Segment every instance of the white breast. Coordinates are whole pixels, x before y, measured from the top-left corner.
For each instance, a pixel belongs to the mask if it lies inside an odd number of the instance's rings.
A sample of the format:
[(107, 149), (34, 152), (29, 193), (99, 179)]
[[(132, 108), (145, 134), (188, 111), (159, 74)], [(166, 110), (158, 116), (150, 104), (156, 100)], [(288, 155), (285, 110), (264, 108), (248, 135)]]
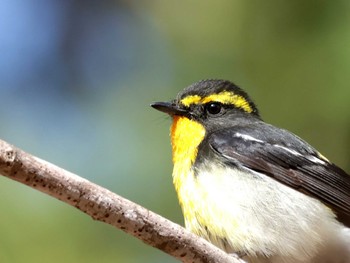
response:
[(191, 187), (185, 189), (179, 189), (186, 198), (185, 202), (191, 202), (191, 207), (183, 207), (187, 227), (194, 232), (208, 239), (221, 248), (229, 252), (244, 251), (251, 255), (249, 262), (265, 262), (261, 254), (271, 258), (266, 262), (338, 262), (350, 262), (350, 261), (321, 261), (326, 258), (323, 252), (332, 247), (338, 249), (338, 253), (343, 253), (341, 258), (349, 257), (349, 253), (344, 244), (350, 240), (349, 234), (345, 234), (344, 227), (337, 222), (331, 210), (318, 201), (281, 184), (265, 175), (248, 170), (244, 172), (230, 168), (225, 168), (218, 165), (213, 166), (207, 164), (200, 169), (200, 173), (191, 179)]

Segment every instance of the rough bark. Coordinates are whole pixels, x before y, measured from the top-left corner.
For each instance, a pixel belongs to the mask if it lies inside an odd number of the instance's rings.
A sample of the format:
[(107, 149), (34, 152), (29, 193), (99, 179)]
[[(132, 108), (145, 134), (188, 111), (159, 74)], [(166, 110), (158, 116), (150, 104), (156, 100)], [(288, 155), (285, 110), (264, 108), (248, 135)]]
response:
[(182, 227), (106, 189), (50, 163), (29, 154), (5, 142), (0, 140), (0, 174), (14, 180), (29, 186), (39, 191), (43, 192), (68, 204), (75, 207), (90, 216), (95, 220), (104, 222), (122, 230), (132, 235), (141, 240), (145, 243), (161, 250), (184, 262), (202, 263), (207, 262), (219, 262), (223, 263), (228, 262), (235, 263), (244, 261), (227, 254), (209, 243), (203, 239), (192, 234)]

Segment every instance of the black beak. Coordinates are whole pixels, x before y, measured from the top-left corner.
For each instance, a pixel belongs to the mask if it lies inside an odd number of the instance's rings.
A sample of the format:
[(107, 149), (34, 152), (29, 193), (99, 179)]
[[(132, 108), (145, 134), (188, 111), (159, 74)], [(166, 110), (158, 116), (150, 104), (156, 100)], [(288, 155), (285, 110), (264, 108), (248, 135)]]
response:
[(180, 108), (175, 104), (170, 102), (155, 102), (150, 105), (155, 109), (168, 114), (172, 116), (175, 115), (177, 115), (184, 116), (188, 114), (188, 111)]

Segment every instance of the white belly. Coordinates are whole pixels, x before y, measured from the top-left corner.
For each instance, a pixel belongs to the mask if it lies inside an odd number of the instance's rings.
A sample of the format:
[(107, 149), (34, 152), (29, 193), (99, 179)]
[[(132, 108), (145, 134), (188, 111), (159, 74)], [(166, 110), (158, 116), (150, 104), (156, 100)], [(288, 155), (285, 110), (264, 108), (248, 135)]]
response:
[[(250, 255), (249, 262), (271, 262), (275, 263), (310, 262), (330, 262), (334, 263), (349, 262), (349, 234), (345, 234), (344, 227), (337, 222), (332, 211), (318, 201), (279, 183), (265, 175), (253, 172), (246, 173), (218, 166), (214, 168), (207, 169), (196, 176), (191, 175), (186, 176), (188, 181), (178, 190), (185, 218), (186, 227), (207, 239), (228, 252), (240, 251)], [(338, 259), (343, 259), (346, 261), (327, 261), (325, 254), (330, 255), (336, 248)]]

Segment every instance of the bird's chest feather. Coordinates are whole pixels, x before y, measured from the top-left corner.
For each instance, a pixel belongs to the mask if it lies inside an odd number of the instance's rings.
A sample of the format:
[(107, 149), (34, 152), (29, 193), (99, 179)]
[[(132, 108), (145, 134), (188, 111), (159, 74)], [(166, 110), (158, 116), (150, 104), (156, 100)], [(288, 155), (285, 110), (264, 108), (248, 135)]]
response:
[(199, 145), (203, 140), (205, 136), (205, 129), (201, 124), (184, 117), (179, 117), (175, 116), (173, 122), (171, 129), (171, 136), (173, 160), (174, 165), (173, 172), (173, 181), (184, 216), (186, 227), (195, 233), (208, 238), (207, 233), (215, 225), (214, 222), (207, 222), (213, 220), (212, 213), (211, 211), (215, 210), (215, 213), (218, 217), (223, 211), (216, 206), (216, 200), (212, 198), (212, 190), (218, 189), (214, 186), (209, 192), (206, 186), (203, 187), (201, 180), (198, 179), (194, 172), (193, 165), (196, 159)]
[(189, 177), (192, 173), (190, 172), (193, 164), (197, 156), (198, 146), (204, 138), (205, 134), (205, 128), (199, 123), (189, 119), (185, 117), (173, 116), (173, 123), (171, 127), (171, 137), (173, 161), (174, 166), (173, 175), (173, 181), (177, 192), (179, 193), (179, 191), (186, 182), (188, 182)]
[(179, 202), (182, 208), (187, 228), (189, 226), (188, 222), (195, 224), (199, 204), (201, 203), (197, 201), (200, 192), (195, 177), (194, 172), (192, 167), (196, 159), (199, 145), (205, 137), (205, 130), (202, 125), (185, 117), (174, 116), (171, 128), (171, 137), (173, 160), (174, 167), (173, 170), (173, 182), (178, 196)]
[[(186, 227), (191, 231), (203, 237), (228, 252), (243, 251), (252, 255), (275, 256), (277, 261), (270, 262), (281, 262), (282, 257), (285, 262), (314, 262), (311, 258), (325, 245), (325, 240), (335, 238), (338, 226), (331, 213), (319, 202), (287, 187), (262, 174), (234, 169), (216, 162), (207, 161), (194, 172), (193, 165), (197, 156), (198, 145), (203, 141), (205, 134), (204, 128), (199, 124), (183, 117), (175, 117), (171, 130), (171, 135), (174, 167), (173, 174), (173, 180), (184, 215)], [(257, 260), (256, 262), (265, 262)], [(292, 261), (285, 260), (287, 258)]]

